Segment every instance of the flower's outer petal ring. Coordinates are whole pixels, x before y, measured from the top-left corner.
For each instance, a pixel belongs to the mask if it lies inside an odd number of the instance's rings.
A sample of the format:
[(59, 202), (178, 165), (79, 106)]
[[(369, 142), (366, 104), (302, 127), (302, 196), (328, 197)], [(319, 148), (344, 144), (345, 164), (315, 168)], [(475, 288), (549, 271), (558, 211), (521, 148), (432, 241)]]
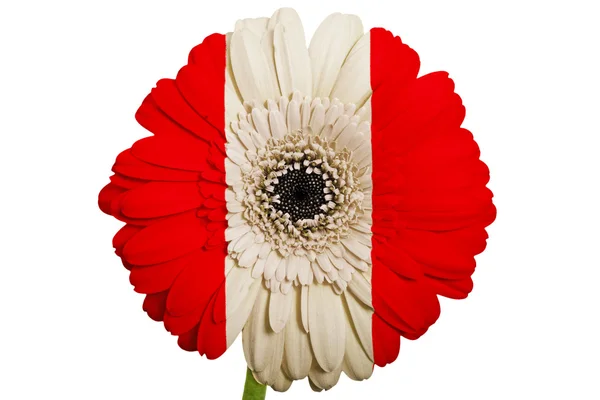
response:
[(312, 67), (313, 83), (313, 96), (318, 97), (327, 97), (330, 95), (343, 64), (350, 50), (363, 34), (363, 24), (357, 16), (334, 13), (326, 18), (317, 29), (310, 43), (309, 50)]

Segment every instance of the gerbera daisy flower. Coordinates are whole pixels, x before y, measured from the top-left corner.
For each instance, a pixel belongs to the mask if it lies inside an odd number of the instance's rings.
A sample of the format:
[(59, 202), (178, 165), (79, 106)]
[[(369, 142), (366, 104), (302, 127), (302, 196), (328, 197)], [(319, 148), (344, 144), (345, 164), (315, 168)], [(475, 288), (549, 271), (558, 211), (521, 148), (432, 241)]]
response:
[(154, 135), (140, 140), (117, 157), (110, 183), (99, 194), (100, 209), (127, 223), (114, 237), (115, 252), (121, 257), (136, 291), (146, 294), (144, 310), (177, 338), (180, 348), (219, 358), (241, 333), (245, 358), (255, 380), (283, 392), (295, 381), (308, 377), (313, 390), (332, 389), (343, 372), (355, 381), (370, 378), (375, 364), (383, 366), (397, 359), (401, 336), (416, 340), (437, 320), (440, 310), (437, 295), (463, 299), (471, 291), (475, 256), (486, 247), (486, 227), (496, 218), (491, 193), (485, 186), (490, 176), (471, 134), (461, 126), (465, 111), (448, 73), (440, 72), (418, 77), (419, 55), (390, 32), (377, 28), (365, 32), (358, 16), (334, 14), (324, 19), (307, 48), (302, 23), (294, 10), (281, 8), (270, 18), (239, 20), (232, 33), (211, 35), (191, 51), (188, 62), (174, 79), (161, 79), (139, 108), (135, 118)]

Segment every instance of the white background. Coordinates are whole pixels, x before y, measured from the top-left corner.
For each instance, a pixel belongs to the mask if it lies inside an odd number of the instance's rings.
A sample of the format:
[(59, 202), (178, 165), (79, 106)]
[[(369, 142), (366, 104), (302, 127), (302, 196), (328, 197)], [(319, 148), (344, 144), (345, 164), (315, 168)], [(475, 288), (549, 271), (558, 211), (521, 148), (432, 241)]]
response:
[(0, 112), (1, 236), (0, 399), (240, 399), (246, 366), (239, 340), (220, 360), (212, 361), (177, 349), (176, 340), (141, 311), (142, 297), (132, 291), (126, 271), (112, 251), (111, 238), (121, 224), (97, 210), (97, 193), (107, 181), (116, 154), (147, 134), (133, 119), (138, 105), (160, 77), (173, 77), (186, 62), (188, 51), (210, 33), (230, 31), (238, 18), (268, 16), (281, 5), (291, 5), (301, 14), (309, 38), (323, 18), (335, 11), (360, 14), (366, 28), (383, 25), (420, 53), (423, 73), (444, 69), (450, 72), (468, 110), (464, 126), (473, 131), (491, 171), (498, 218), (489, 229), (490, 239), (486, 252), (478, 257), (474, 292), (464, 301), (442, 300), (442, 317), (421, 340), (403, 342), (398, 362), (376, 371), (370, 380), (358, 383), (343, 377), (337, 387), (326, 393), (312, 394), (306, 381), (296, 383), (285, 395), (268, 391), (269, 399), (542, 399), (599, 399), (600, 353), (599, 349), (600, 237), (599, 199), (600, 141), (599, 23), (593, 1), (469, 1), (232, 1), (5, 1), (0, 8)]

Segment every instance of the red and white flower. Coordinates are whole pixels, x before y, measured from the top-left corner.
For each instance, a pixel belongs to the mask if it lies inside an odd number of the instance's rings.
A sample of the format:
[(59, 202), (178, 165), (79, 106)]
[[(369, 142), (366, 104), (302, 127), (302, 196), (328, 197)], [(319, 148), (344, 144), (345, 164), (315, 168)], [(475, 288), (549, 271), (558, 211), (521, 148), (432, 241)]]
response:
[(375, 363), (381, 367), (397, 359), (401, 337), (417, 339), (439, 318), (438, 295), (463, 299), (471, 291), (474, 256), (486, 248), (486, 227), (496, 218), (491, 193), (486, 187), (490, 175), (470, 132), (460, 126), (466, 112), (447, 73), (439, 72), (418, 77), (419, 55), (381, 27), (365, 32), (359, 17), (334, 13), (321, 24), (307, 49), (302, 23), (294, 10), (280, 9), (270, 18), (239, 20), (233, 33), (211, 35), (191, 51), (188, 62), (174, 79), (161, 79), (139, 108), (135, 118), (154, 135), (140, 140), (117, 157), (110, 183), (99, 194), (100, 209), (127, 223), (114, 237), (113, 246), (127, 268), (136, 291), (146, 294), (144, 310), (175, 336), (181, 348), (217, 358), (242, 334), (246, 362), (258, 381), (281, 391), (289, 388), (292, 381), (308, 377), (314, 390), (328, 389), (336, 384), (342, 371), (356, 381), (370, 377)]

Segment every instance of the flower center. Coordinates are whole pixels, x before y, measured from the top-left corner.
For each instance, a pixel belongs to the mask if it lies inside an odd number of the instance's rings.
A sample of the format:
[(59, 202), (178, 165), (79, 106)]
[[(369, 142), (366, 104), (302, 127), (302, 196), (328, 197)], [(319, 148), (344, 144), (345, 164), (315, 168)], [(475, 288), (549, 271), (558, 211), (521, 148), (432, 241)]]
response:
[(289, 215), (292, 222), (308, 219), (313, 219), (322, 212), (321, 206), (326, 206), (325, 193), (324, 194), (325, 185), (323, 176), (316, 173), (307, 172), (307, 168), (297, 169), (287, 172), (280, 177), (274, 187), (273, 194), (278, 197), (280, 203), (274, 203), (273, 207), (277, 210)]
[(350, 225), (356, 222), (363, 211), (361, 206), (364, 195), (360, 188), (358, 179), (361, 173), (356, 165), (350, 161), (350, 153), (345, 150), (335, 151), (327, 140), (299, 130), (278, 139), (272, 138), (268, 140), (263, 148), (259, 149), (243, 176), (246, 195), (243, 201), (246, 208), (245, 215), (252, 225), (262, 231), (267, 241), (285, 257), (289, 254), (307, 251), (321, 252), (330, 245), (347, 236)]

